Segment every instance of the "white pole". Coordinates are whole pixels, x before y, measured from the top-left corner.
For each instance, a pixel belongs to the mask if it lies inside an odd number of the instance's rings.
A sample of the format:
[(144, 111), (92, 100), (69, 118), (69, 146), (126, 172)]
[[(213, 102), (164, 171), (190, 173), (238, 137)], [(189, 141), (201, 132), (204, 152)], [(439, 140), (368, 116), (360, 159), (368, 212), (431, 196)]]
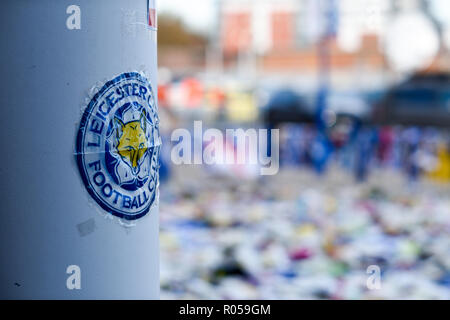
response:
[(156, 30), (154, 24), (154, 0), (76, 0), (72, 1), (36, 0), (5, 0), (0, 2), (1, 45), (0, 58), (2, 79), (0, 89), (1, 114), (0, 119), (0, 190), (1, 236), (0, 298), (65, 299), (154, 299), (159, 297), (159, 269), (157, 176), (160, 139), (156, 109), (157, 83)]

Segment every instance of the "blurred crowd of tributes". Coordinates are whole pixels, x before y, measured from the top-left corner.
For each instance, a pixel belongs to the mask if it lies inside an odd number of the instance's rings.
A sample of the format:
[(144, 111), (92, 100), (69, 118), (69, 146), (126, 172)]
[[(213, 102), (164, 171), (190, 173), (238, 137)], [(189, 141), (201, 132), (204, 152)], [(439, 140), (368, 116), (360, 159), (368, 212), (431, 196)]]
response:
[[(158, 42), (159, 76), (158, 95), (165, 148), (162, 155), (161, 230), (162, 256), (162, 297), (170, 298), (450, 298), (450, 254), (450, 2), (435, 0), (223, 0), (214, 2), (214, 25), (204, 32), (193, 31), (176, 16), (165, 13), (159, 16)], [(204, 128), (280, 128), (280, 174), (275, 177), (259, 177), (251, 166), (172, 166), (170, 159), (170, 136), (174, 128), (184, 127), (191, 131), (193, 120), (203, 120)], [(383, 271), (383, 289), (374, 293), (365, 287), (365, 267), (376, 263)]]

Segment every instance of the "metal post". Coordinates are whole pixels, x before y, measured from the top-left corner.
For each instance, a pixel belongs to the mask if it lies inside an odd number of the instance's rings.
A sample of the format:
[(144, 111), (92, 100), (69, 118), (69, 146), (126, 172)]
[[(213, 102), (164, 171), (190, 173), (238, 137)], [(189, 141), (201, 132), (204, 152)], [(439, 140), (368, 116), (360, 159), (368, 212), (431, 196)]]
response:
[[(1, 255), (0, 279), (2, 284), (0, 298), (63, 299), (154, 299), (159, 297), (158, 193), (159, 126), (156, 105), (157, 90), (156, 39), (154, 0), (79, 0), (75, 1), (33, 0), (3, 0), (0, 5), (1, 45), (0, 57), (2, 80), (0, 88), (1, 115), (0, 119), (1, 147), (0, 168)], [(125, 146), (125, 139), (130, 137), (130, 145)]]
[(324, 30), (318, 44), (318, 62), (319, 84), (319, 88), (316, 101), (316, 117), (317, 123), (320, 129), (323, 129), (323, 116), (327, 106), (326, 105), (327, 98), (330, 88), (330, 72), (331, 64), (330, 41), (335, 36), (336, 30), (336, 4), (334, 0), (326, 0), (324, 11)]

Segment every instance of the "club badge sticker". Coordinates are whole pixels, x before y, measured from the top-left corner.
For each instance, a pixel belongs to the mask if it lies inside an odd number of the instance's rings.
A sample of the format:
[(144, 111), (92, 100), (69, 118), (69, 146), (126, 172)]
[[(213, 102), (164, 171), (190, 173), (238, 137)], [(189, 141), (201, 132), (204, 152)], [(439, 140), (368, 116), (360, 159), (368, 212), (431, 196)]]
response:
[(157, 199), (158, 185), (159, 156), (161, 144), (161, 138), (159, 132), (159, 120), (157, 112), (156, 99), (150, 83), (145, 76), (139, 73), (131, 72), (122, 74), (107, 82), (92, 99), (86, 108), (81, 120), (76, 142), (76, 158), (79, 170), (84, 184), (91, 197), (107, 212), (112, 215), (129, 221), (141, 218), (147, 214)]

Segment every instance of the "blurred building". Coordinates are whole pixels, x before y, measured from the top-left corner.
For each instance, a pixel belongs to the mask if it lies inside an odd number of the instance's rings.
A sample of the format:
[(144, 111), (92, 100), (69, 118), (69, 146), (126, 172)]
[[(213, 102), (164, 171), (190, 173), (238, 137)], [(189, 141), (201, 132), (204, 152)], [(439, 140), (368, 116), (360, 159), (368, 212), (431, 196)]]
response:
[(291, 71), (298, 70), (307, 71), (316, 69), (318, 64), (317, 51), (316, 45), (327, 29), (336, 35), (338, 29), (344, 31), (343, 35), (333, 37), (330, 52), (332, 57), (331, 64), (334, 69), (345, 69), (357, 65), (369, 66), (374, 69), (380, 69), (384, 63), (384, 57), (380, 50), (379, 41), (384, 32), (383, 23), (387, 18), (390, 2), (366, 0), (360, 1), (350, 1), (270, 0), (229, 0), (222, 1), (221, 12), (221, 34), (223, 55), (226, 67), (238, 64), (247, 58), (250, 53), (260, 69), (268, 71)]
[[(236, 70), (246, 74), (250, 71), (260, 74), (293, 74), (312, 79), (317, 75), (321, 63), (319, 51), (324, 49), (324, 40), (329, 59), (327, 63), (332, 73), (332, 82), (335, 87), (352, 88), (355, 84), (361, 88), (373, 89), (389, 82), (392, 70), (387, 58), (386, 40), (389, 36), (392, 23), (398, 15), (408, 11), (422, 12), (432, 21), (424, 1), (417, 0), (246, 0), (221, 0), (219, 4), (219, 29), (221, 57), (225, 70)], [(449, 70), (448, 54), (445, 50), (441, 50), (431, 65), (427, 64), (426, 70), (436, 72)]]
[[(383, 90), (398, 80), (397, 71), (390, 60), (388, 43), (393, 33), (393, 21), (405, 12), (413, 11), (421, 14), (425, 24), (432, 25), (432, 29), (439, 33), (440, 27), (428, 11), (425, 0), (216, 0), (216, 11), (210, 13), (216, 16), (215, 23), (207, 33), (210, 37), (199, 42), (195, 35), (190, 34), (186, 26), (179, 25), (171, 28), (175, 31), (163, 34), (168, 26), (160, 26), (159, 40), (174, 39), (171, 43), (159, 44), (159, 66), (168, 68), (178, 74), (192, 75), (205, 71), (221, 75), (228, 74), (237, 79), (245, 78), (251, 81), (276, 78), (295, 79), (295, 86), (305, 91), (312, 91), (316, 89), (320, 72), (324, 67), (323, 53), (325, 49), (331, 85), (335, 90)], [(433, 60), (425, 61), (419, 70), (435, 73), (449, 72), (450, 68), (449, 52), (443, 44)], [(409, 40), (404, 40), (402, 46), (409, 47)], [(413, 41), (420, 48), (428, 47)], [(422, 60), (412, 55), (412, 61)]]

